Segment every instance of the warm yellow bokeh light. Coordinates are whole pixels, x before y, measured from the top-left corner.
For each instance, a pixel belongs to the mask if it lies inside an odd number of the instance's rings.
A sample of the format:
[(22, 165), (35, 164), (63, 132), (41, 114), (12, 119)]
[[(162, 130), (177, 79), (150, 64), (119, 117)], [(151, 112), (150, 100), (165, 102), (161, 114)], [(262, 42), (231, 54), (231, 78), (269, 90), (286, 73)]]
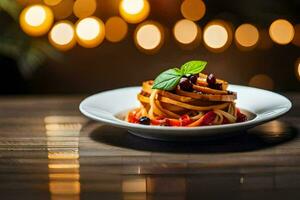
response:
[(300, 76), (300, 61), (297, 67), (298, 75), (299, 78)]
[(300, 58), (299, 58), (296, 63), (296, 69), (295, 72), (296, 70), (296, 75), (299, 81), (300, 81)]
[(132, 179), (134, 178), (129, 178), (122, 181), (122, 192), (125, 193), (139, 193), (146, 192), (147, 189), (146, 178), (138, 178)]
[(158, 23), (151, 22), (147, 22), (138, 26), (135, 32), (135, 43), (138, 48), (145, 51), (145, 52), (152, 53), (156, 52), (162, 45), (163, 43), (164, 36), (162, 30), (162, 29)]
[(239, 45), (243, 47), (248, 48), (254, 47), (257, 43), (259, 39), (259, 32), (257, 28), (253, 25), (249, 24), (242, 24), (236, 29), (235, 36), (235, 40), (237, 43)]
[(106, 33), (105, 35), (107, 40), (113, 42), (118, 42), (125, 38), (126, 34), (127, 36), (128, 26), (127, 24), (122, 18), (115, 16), (110, 18), (106, 21), (105, 26)]
[(217, 22), (212, 22), (205, 26), (207, 27), (204, 28), (203, 37), (204, 43), (208, 49), (212, 50), (213, 51), (222, 51), (224, 50), (230, 45), (232, 34), (226, 26), (227, 26), (224, 22), (220, 21), (215, 21)]
[(77, 162), (71, 163), (60, 163), (52, 164), (48, 164), (48, 168), (51, 169), (79, 169), (80, 167), (79, 162), (78, 164), (78, 160), (73, 160)]
[(88, 48), (92, 48), (98, 46), (103, 40), (105, 36), (105, 27), (103, 22), (99, 19), (95, 17), (90, 17), (80, 20), (76, 25), (76, 30), (77, 42), (82, 46)]
[(274, 88), (274, 83), (272, 79), (272, 78), (265, 74), (258, 74), (254, 76), (250, 79), (249, 84), (249, 86), (260, 88), (271, 90)]
[(20, 25), (23, 31), (29, 35), (34, 36), (39, 36), (43, 35), (47, 33), (51, 27), (53, 23), (53, 14), (51, 10), (51, 9), (46, 6), (40, 5), (35, 5), (27, 7), (22, 11), (22, 12), (20, 16)]
[(45, 7), (39, 6), (31, 6), (33, 7), (29, 8), (28, 12), (26, 12), (25, 17), (25, 21), (26, 21), (28, 25), (36, 27), (42, 25), (46, 19), (46, 12), (44, 8)]
[(95, 38), (99, 35), (100, 31), (100, 27), (98, 21), (95, 20), (91, 18), (87, 18), (79, 22), (77, 28), (77, 35), (81, 38), (85, 40), (91, 40)]
[(78, 17), (79, 18), (83, 18), (88, 17), (92, 15), (93, 15), (96, 10), (97, 6), (97, 1), (95, 0), (76, 0), (74, 4), (73, 11), (74, 15)]
[(293, 25), (288, 21), (283, 19), (278, 19), (272, 23), (269, 29), (269, 33), (272, 40), (277, 43), (283, 45), (290, 43), (293, 39), (295, 32)]
[(68, 21), (61, 21), (63, 22), (59, 22), (54, 25), (49, 34), (49, 40), (52, 45), (57, 48), (61, 50), (68, 50), (72, 48), (73, 48), (76, 43), (75, 37), (75, 33), (74, 28), (72, 23)]
[(120, 2), (119, 9), (120, 14), (127, 22), (132, 23), (138, 23), (142, 21), (148, 17), (150, 10), (150, 6), (148, 1), (146, 0), (123, 0)]
[(76, 181), (80, 180), (80, 174), (78, 173), (51, 173), (49, 174), (48, 175), (49, 179), (52, 181), (56, 181), (60, 180), (65, 181)]
[(298, 77), (300, 77), (300, 61), (297, 67), (298, 71), (297, 69), (298, 73)]
[(73, 11), (74, 0), (64, 0), (54, 6), (51, 6), (51, 8), (53, 11), (55, 18), (59, 20), (64, 19), (65, 19), (70, 16), (72, 15)]
[(228, 39), (228, 34), (226, 30), (223, 26), (219, 25), (212, 25), (208, 27), (204, 31), (204, 41), (209, 47), (217, 49), (223, 47), (226, 43)]
[[(59, 152), (55, 151), (53, 152), (48, 150), (48, 159), (59, 160), (59, 159), (64, 160), (70, 160), (79, 159), (79, 155), (78, 152)], [(51, 135), (50, 137), (52, 137)]]
[(178, 21), (175, 25), (173, 29), (173, 33), (176, 40), (180, 43), (185, 44), (189, 44), (195, 41), (197, 37), (198, 33), (198, 26), (192, 21), (185, 19)]
[(181, 12), (183, 16), (187, 19), (194, 21), (200, 20), (205, 14), (206, 10), (206, 8), (205, 3), (201, 0), (184, 0), (182, 4), (181, 5)]
[(142, 0), (123, 0), (121, 3), (122, 6), (127, 13), (132, 14), (136, 14), (142, 11), (142, 10), (144, 6), (144, 1)]
[(73, 26), (68, 23), (64, 22), (60, 22), (53, 26), (53, 27), (50, 33), (50, 37), (56, 44), (61, 45), (65, 45), (71, 42), (74, 37), (74, 31)]
[(150, 24), (149, 24), (140, 28), (137, 32), (137, 33), (136, 37), (139, 45), (145, 49), (149, 50), (153, 49), (158, 46), (161, 40), (161, 34), (159, 28), (154, 25)]
[[(78, 181), (50, 181), (49, 184), (49, 190), (52, 195), (54, 194), (59, 195), (63, 195), (68, 197), (68, 195), (73, 195), (80, 194), (80, 182)], [(68, 199), (75, 199), (74, 196), (70, 196), (73, 197)], [(54, 198), (57, 199), (61, 199), (59, 198)], [(64, 198), (62, 199), (66, 199), (68, 198)], [(53, 197), (52, 199), (54, 199)]]
[(53, 6), (57, 5), (63, 0), (43, 0), (46, 5)]

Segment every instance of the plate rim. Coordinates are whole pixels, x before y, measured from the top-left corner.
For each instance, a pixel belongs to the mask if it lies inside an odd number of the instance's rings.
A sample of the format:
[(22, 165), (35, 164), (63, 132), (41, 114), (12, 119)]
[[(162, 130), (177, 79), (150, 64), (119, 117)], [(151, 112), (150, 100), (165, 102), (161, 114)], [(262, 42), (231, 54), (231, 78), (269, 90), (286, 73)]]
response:
[(248, 127), (253, 127), (272, 120), (277, 118), (289, 112), (292, 107), (292, 102), (286, 97), (278, 93), (258, 88), (245, 86), (240, 85), (230, 84), (231, 87), (238, 87), (246, 89), (249, 88), (262, 91), (263, 92), (270, 93), (284, 99), (287, 103), (283, 110), (274, 114), (263, 117), (261, 117), (261, 114), (253, 113), (257, 116), (251, 120), (244, 122), (230, 124), (216, 125), (207, 126), (191, 127), (180, 127), (158, 126), (148, 126), (137, 124), (130, 123), (120, 119), (116, 117), (111, 113), (106, 113), (112, 115), (112, 119), (105, 118), (93, 115), (84, 109), (84, 105), (89, 101), (99, 95), (107, 93), (115, 92), (123, 90), (134, 89), (140, 89), (140, 86), (135, 86), (125, 87), (109, 90), (103, 91), (89, 96), (85, 98), (80, 102), (79, 109), (82, 114), (91, 119), (105, 123), (118, 127), (130, 129), (150, 130), (171, 131), (202, 131), (213, 130), (222, 128), (226, 129), (231, 128), (237, 128), (241, 126)]

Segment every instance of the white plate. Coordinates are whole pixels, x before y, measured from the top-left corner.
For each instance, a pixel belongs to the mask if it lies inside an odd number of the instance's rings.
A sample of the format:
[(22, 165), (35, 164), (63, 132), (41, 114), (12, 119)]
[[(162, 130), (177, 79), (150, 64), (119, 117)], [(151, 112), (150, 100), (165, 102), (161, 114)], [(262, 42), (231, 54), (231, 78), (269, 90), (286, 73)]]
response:
[(112, 90), (99, 93), (91, 96), (83, 100), (80, 105), (80, 111), (86, 116), (92, 119), (114, 126), (123, 128), (134, 134), (148, 138), (169, 140), (190, 138), (197, 136), (211, 136), (230, 135), (230, 133), (239, 132), (253, 127), (276, 118), (284, 114), (290, 110), (291, 106), (291, 102), (283, 96), (272, 92), (260, 89), (235, 85), (230, 85), (229, 90), (237, 92), (238, 98), (236, 102), (238, 107), (248, 114), (250, 120), (241, 123), (196, 127), (177, 127), (155, 126), (151, 126), (129, 123), (121, 119), (128, 110), (138, 107), (139, 103), (136, 96), (140, 92), (141, 88), (139, 87), (131, 87)]

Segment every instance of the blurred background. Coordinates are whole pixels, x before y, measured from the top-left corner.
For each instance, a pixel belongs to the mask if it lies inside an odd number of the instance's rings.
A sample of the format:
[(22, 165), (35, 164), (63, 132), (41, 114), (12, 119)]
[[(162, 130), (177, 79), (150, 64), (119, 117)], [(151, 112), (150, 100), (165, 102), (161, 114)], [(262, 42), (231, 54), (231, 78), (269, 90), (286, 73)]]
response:
[(212, 0), (0, 0), (0, 63), (1, 69), (0, 78), (0, 94), (88, 94), (110, 89), (127, 86), (140, 85), (142, 81), (155, 78), (161, 71), (173, 67), (179, 67), (184, 63), (193, 59), (209, 61), (205, 73), (213, 72), (216, 76), (227, 80), (231, 83), (246, 85), (283, 92), (288, 91), (300, 91), (300, 0), (228, 0), (224, 1)]

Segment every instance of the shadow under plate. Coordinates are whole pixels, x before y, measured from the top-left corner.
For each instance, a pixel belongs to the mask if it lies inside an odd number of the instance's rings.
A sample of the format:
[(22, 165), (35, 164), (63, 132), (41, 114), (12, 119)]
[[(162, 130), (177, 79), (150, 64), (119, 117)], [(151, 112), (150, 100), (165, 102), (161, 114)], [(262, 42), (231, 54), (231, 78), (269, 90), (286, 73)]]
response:
[(145, 139), (131, 134), (126, 130), (105, 125), (98, 125), (87, 134), (95, 141), (109, 145), (132, 149), (137, 150), (155, 152), (191, 153), (213, 153), (240, 152), (251, 151), (271, 147), (292, 140), (297, 134), (297, 130), (288, 124), (277, 120), (276, 120), (246, 131), (229, 134), (232, 137), (226, 137), (202, 138), (198, 140), (188, 141), (162, 141)]

